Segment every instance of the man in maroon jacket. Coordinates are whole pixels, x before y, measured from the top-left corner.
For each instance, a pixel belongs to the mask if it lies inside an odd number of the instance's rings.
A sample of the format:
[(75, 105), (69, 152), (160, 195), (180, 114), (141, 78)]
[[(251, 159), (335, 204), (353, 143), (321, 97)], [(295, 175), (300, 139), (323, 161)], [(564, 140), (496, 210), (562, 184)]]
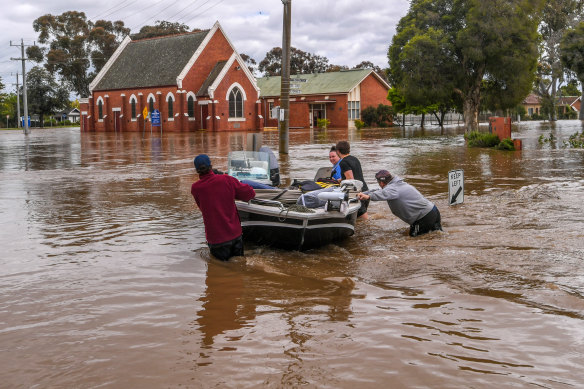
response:
[(212, 255), (221, 260), (228, 260), (231, 256), (243, 256), (242, 228), (234, 199), (248, 201), (255, 197), (255, 192), (251, 186), (241, 183), (236, 178), (226, 175), (213, 173), (211, 162), (208, 156), (200, 153), (194, 160), (194, 164), (200, 179), (192, 185), (191, 192), (198, 206), (202, 212), (207, 242)]

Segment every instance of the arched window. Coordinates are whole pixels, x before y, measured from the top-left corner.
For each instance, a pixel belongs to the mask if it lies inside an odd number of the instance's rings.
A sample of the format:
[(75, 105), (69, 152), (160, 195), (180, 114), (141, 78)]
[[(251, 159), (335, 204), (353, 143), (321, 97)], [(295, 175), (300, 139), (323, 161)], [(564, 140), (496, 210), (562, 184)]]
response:
[(150, 97), (148, 101), (149, 105), (149, 109), (150, 115), (151, 117), (151, 115), (154, 110), (154, 98), (152, 97)]
[(137, 100), (133, 99), (131, 101), (131, 117), (132, 119), (136, 119), (137, 114), (136, 109), (136, 101)]
[(167, 100), (168, 106), (168, 117), (169, 119), (173, 119), (174, 117), (174, 101), (172, 97), (173, 96), (168, 96), (168, 102)]
[(98, 119), (101, 120), (103, 119), (103, 103), (100, 99), (98, 102)]
[(239, 88), (235, 87), (230, 91), (229, 97), (229, 118), (239, 118), (243, 117), (243, 99), (242, 94)]
[(194, 117), (194, 98), (193, 96), (189, 96), (187, 100), (187, 106), (188, 116), (190, 117)]

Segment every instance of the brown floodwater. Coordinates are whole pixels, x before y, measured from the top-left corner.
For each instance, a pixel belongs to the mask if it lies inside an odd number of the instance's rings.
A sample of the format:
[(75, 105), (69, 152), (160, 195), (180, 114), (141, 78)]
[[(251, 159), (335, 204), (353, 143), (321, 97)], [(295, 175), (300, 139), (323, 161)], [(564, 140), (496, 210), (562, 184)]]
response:
[[(405, 178), (439, 206), (445, 230), (410, 239), (407, 225), (391, 215), (385, 202), (371, 203), (369, 221), (358, 221), (355, 235), (343, 242), (307, 252), (284, 251), (246, 245), (246, 256), (224, 263), (211, 258), (205, 244), (203, 222), (190, 194), (190, 185), (196, 178), (191, 159), (200, 152), (209, 153), (216, 168), (226, 168), (227, 152), (265, 144), (277, 149), (279, 133), (186, 133), (182, 134), (80, 133), (78, 129), (33, 130), (29, 137), (15, 131), (0, 133), (0, 387), (11, 388), (356, 388), (465, 388), (516, 387), (575, 388), (584, 383), (584, 151), (561, 147), (571, 134), (584, 130), (581, 121), (519, 123), (513, 135), (523, 140), (523, 150), (514, 152), (466, 148), (461, 128), (397, 128), (373, 130), (291, 130), (289, 155), (280, 160), (284, 177), (311, 177), (319, 166), (327, 166), (329, 146), (342, 138), (351, 141), (352, 153), (361, 160), (369, 185), (375, 188), (374, 173), (383, 167)], [(465, 202), (456, 206), (448, 206), (448, 170), (465, 169)], [(537, 138), (554, 134), (552, 142), (540, 143)]]

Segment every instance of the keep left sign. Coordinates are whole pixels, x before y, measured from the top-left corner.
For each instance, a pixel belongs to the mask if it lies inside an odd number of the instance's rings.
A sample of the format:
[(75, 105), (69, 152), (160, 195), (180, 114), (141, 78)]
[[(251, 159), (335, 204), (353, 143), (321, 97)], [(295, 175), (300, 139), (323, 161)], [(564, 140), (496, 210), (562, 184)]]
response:
[(464, 171), (461, 169), (449, 171), (448, 176), (449, 192), (448, 197), (449, 201), (449, 205), (454, 205), (463, 203), (464, 199)]

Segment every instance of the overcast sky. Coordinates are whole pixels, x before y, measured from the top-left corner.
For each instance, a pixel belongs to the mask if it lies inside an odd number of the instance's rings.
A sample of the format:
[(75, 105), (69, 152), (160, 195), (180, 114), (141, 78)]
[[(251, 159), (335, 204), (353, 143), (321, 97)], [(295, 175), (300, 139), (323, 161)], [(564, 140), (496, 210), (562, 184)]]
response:
[[(259, 63), (271, 48), (282, 45), (282, 0), (77, 0), (73, 2), (69, 0), (2, 0), (3, 7), (0, 11), (0, 76), (6, 86), (6, 90), (13, 90), (11, 83), (15, 83), (15, 71), (21, 73), (21, 62), (10, 61), (10, 57), (20, 57), (20, 49), (9, 45), (19, 43), (22, 38), (25, 44), (32, 44), (38, 37), (32, 27), (32, 22), (40, 16), (47, 14), (59, 15), (64, 12), (74, 10), (84, 12), (91, 21), (102, 19), (114, 21), (121, 20), (135, 33), (144, 25), (153, 25), (158, 20), (185, 23), (191, 28), (209, 29), (218, 20), (238, 52), (248, 54)], [(405, 15), (409, 6), (409, 0), (293, 0), (292, 5), (292, 31), (291, 44), (298, 49), (327, 57), (330, 64), (341, 65), (352, 67), (364, 60), (370, 61), (383, 68), (387, 67), (387, 51), (399, 19)], [(27, 61), (27, 69), (34, 65)]]

